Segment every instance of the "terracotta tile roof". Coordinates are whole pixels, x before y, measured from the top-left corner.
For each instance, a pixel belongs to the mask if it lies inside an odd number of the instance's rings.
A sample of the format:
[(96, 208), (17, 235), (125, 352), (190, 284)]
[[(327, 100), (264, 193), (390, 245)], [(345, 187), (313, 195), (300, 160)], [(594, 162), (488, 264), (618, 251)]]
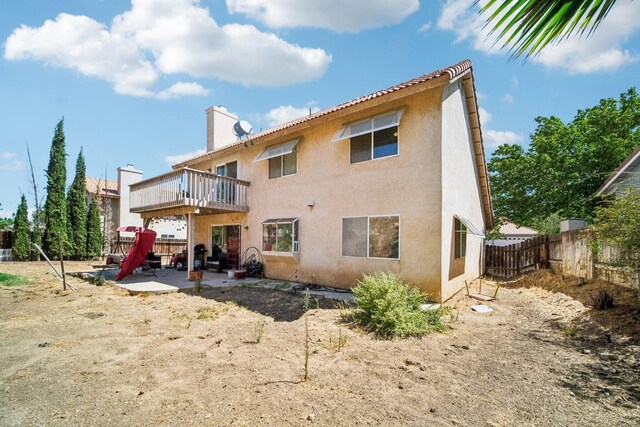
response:
[(640, 146), (638, 146), (616, 169), (604, 182), (600, 188), (596, 192), (594, 196), (598, 197), (619, 178), (625, 171), (628, 168), (637, 162), (640, 162)]
[(86, 192), (90, 194), (98, 194), (98, 192), (103, 196), (114, 198), (120, 197), (117, 187), (117, 181), (113, 181), (96, 178), (86, 177)]
[[(493, 209), (487, 168), (482, 139), (482, 135), (478, 112), (478, 107), (475, 92), (475, 85), (472, 72), (472, 64), (470, 60), (464, 60), (457, 64), (423, 75), (385, 89), (368, 94), (304, 117), (299, 118), (276, 127), (251, 135), (251, 140), (258, 143), (261, 138), (301, 126), (307, 127), (311, 126), (313, 121), (360, 104), (430, 82), (442, 77), (446, 78), (445, 82), (448, 83), (461, 78), (466, 94), (466, 103), (472, 135), (477, 171), (480, 180), (479, 184), (482, 195), (485, 223), (486, 229), (493, 228)], [(210, 151), (173, 165), (174, 170), (211, 158), (216, 157), (218, 153), (244, 145), (244, 141), (239, 141), (218, 149)]]
[[(472, 65), (471, 60), (464, 60), (458, 64), (417, 77), (407, 81), (373, 93), (359, 97), (354, 99), (320, 111), (313, 114), (290, 121), (276, 127), (251, 135), (251, 139), (255, 141), (265, 136), (273, 134), (296, 126), (347, 108), (377, 98), (426, 82), (445, 75), (449, 75), (449, 80), (452, 80), (471, 69)], [(186, 166), (199, 160), (228, 149), (244, 144), (244, 141), (239, 141), (218, 149), (207, 152), (173, 165), (174, 169)]]

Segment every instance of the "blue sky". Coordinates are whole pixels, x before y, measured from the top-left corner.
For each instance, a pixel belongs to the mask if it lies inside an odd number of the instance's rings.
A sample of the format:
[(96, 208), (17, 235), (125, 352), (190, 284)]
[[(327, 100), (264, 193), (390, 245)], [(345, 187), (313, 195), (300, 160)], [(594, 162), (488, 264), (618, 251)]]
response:
[(1, 216), (15, 212), (21, 192), (26, 194), (30, 208), (34, 207), (25, 144), (30, 145), (39, 188), (46, 187), (44, 172), (55, 125), (64, 115), (68, 162), (68, 181), (72, 180), (78, 151), (83, 147), (89, 176), (115, 178), (116, 168), (131, 162), (148, 177), (168, 171), (174, 162), (205, 147), (205, 108), (220, 104), (262, 130), (317, 109), (325, 108), (467, 59), (473, 60), (487, 156), (501, 143), (527, 144), (536, 116), (556, 116), (569, 121), (579, 109), (589, 107), (605, 97), (615, 97), (637, 83), (640, 76), (640, 2), (619, 0), (594, 36), (587, 39), (572, 37), (530, 61), (510, 61), (507, 53), (498, 49), (486, 36), (470, 0), (425, 1), (411, 0), (199, 0), (25, 0), (3, 2), (0, 18), (1, 59), (0, 66), (0, 183)]

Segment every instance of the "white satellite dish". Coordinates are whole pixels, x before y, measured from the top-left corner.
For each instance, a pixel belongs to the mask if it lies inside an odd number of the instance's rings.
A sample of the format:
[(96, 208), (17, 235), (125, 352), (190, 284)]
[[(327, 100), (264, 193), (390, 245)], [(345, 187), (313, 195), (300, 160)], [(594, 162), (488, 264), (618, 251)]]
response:
[(241, 138), (246, 135), (250, 134), (253, 130), (251, 124), (246, 121), (242, 120), (237, 122), (233, 125), (233, 132), (237, 137)]

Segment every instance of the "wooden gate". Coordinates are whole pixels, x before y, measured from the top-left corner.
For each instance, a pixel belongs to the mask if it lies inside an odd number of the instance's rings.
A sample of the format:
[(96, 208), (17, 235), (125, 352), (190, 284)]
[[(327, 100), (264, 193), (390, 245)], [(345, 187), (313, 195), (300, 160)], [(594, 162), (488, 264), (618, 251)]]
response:
[(540, 268), (548, 268), (548, 235), (539, 236), (517, 243), (507, 246), (499, 246), (489, 245), (485, 246), (485, 274), (495, 276), (507, 278), (517, 276), (528, 271), (536, 270)]

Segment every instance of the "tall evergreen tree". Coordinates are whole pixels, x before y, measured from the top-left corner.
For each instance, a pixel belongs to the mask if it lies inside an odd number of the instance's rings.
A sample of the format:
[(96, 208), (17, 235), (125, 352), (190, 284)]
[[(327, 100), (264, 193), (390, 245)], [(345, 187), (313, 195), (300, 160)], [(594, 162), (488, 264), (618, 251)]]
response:
[(70, 255), (76, 259), (82, 259), (86, 257), (87, 253), (87, 209), (85, 196), (86, 182), (86, 168), (82, 148), (77, 159), (75, 177), (67, 196), (67, 205), (68, 221), (67, 219), (68, 234), (71, 245), (71, 250)]
[(12, 250), (12, 255), (15, 260), (20, 261), (28, 261), (31, 255), (30, 234), (30, 229), (28, 217), (28, 210), (26, 196), (23, 194), (14, 219), (14, 234), (15, 238)]
[(66, 176), (66, 152), (64, 130), (64, 119), (61, 119), (56, 126), (50, 152), (50, 157), (48, 167), (46, 171), (47, 183), (47, 196), (45, 204), (45, 217), (44, 250), (51, 258), (58, 258), (58, 246), (59, 238), (62, 240), (63, 250), (68, 249), (66, 200), (65, 196)]
[(102, 252), (102, 245), (103, 238), (101, 230), (100, 210), (98, 201), (95, 195), (92, 195), (89, 206), (86, 223), (87, 227), (87, 240), (86, 238), (87, 248), (86, 252), (89, 257), (93, 258), (101, 256)]

